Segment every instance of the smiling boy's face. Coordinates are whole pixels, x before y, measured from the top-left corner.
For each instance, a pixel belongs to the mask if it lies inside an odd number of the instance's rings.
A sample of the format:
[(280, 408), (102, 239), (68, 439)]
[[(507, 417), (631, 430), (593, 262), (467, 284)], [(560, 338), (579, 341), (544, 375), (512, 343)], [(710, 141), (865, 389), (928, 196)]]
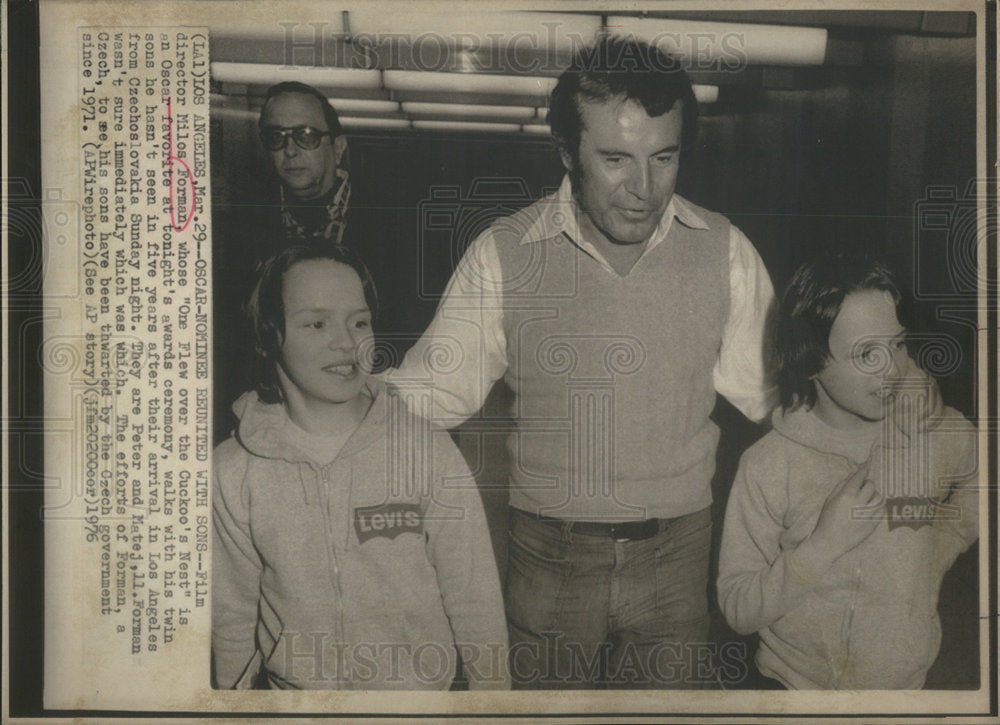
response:
[(283, 276), (283, 302), (285, 310), (285, 330), (278, 373), (286, 398), (309, 406), (346, 403), (356, 398), (363, 388), (371, 371), (369, 356), (362, 354), (369, 347), (372, 336), (371, 315), (358, 274), (350, 266), (328, 259), (297, 262)]
[(905, 330), (898, 320), (896, 306), (890, 293), (879, 290), (866, 290), (849, 294), (845, 299), (831, 329), (829, 341), (830, 357), (824, 369), (814, 377), (817, 393), (816, 414), (832, 427), (848, 429), (885, 418), (889, 396), (906, 365)]

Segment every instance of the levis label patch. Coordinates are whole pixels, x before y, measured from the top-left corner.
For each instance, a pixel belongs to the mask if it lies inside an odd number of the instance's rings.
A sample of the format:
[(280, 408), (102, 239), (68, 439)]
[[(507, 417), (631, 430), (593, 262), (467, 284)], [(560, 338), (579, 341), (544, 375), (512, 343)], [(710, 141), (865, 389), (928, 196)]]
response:
[(889, 530), (905, 526), (916, 530), (931, 523), (935, 520), (941, 518), (954, 518), (952, 507), (943, 506), (933, 499), (925, 497), (898, 497), (885, 500), (885, 504)]
[(354, 522), (359, 544), (375, 537), (384, 537), (392, 539), (403, 533), (423, 533), (422, 515), (418, 504), (402, 503), (389, 503), (376, 506), (366, 507), (359, 507), (354, 509)]

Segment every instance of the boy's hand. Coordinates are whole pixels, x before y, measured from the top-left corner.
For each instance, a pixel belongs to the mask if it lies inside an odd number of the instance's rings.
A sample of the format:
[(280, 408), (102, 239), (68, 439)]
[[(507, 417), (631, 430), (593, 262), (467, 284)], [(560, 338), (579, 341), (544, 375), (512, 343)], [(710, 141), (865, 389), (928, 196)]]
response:
[(908, 438), (921, 434), (932, 428), (944, 412), (944, 404), (936, 380), (919, 367), (912, 358), (906, 357), (907, 366), (894, 386), (895, 390), (889, 398), (889, 415), (895, 427)]
[(857, 546), (875, 531), (882, 518), (875, 509), (881, 510), (882, 498), (872, 480), (868, 479), (868, 463), (864, 463), (850, 476), (835, 486), (826, 499), (815, 529), (809, 538), (818, 551), (822, 551), (830, 562)]

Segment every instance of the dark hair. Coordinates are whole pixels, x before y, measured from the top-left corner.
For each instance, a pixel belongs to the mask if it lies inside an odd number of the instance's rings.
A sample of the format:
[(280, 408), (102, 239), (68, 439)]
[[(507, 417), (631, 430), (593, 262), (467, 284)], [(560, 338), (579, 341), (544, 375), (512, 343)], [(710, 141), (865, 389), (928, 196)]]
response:
[(901, 310), (902, 296), (890, 271), (883, 264), (868, 258), (844, 255), (826, 255), (799, 267), (793, 275), (777, 308), (774, 330), (773, 368), (781, 405), (784, 410), (793, 410), (804, 404), (809, 408), (815, 405), (817, 396), (813, 377), (824, 369), (830, 355), (829, 342), (830, 332), (844, 300), (851, 293), (870, 290), (890, 292), (899, 317)]
[(267, 260), (258, 268), (256, 284), (246, 306), (246, 314), (254, 337), (254, 359), (252, 369), (252, 380), (254, 388), (264, 402), (275, 403), (284, 400), (277, 373), (285, 331), (285, 315), (283, 291), (283, 280), (285, 273), (298, 263), (319, 260), (330, 260), (350, 266), (358, 275), (361, 281), (365, 300), (373, 316), (377, 314), (378, 301), (376, 288), (367, 267), (349, 248), (334, 244), (317, 245), (292, 245)]
[(343, 134), (343, 130), (341, 126), (337, 112), (330, 103), (327, 97), (314, 87), (297, 81), (286, 81), (272, 86), (267, 90), (266, 97), (258, 121), (258, 129), (263, 131), (263, 121), (267, 105), (274, 97), (284, 94), (298, 93), (311, 96), (319, 102), (322, 109), (331, 140)]
[(682, 147), (690, 148), (696, 139), (698, 108), (689, 76), (682, 68), (679, 60), (644, 42), (629, 38), (610, 37), (589, 48), (581, 50), (560, 77), (552, 93), (548, 118), (551, 131), (558, 145), (575, 159), (578, 153), (582, 127), (581, 102), (602, 102), (621, 97), (639, 102), (649, 116), (656, 117), (670, 111), (678, 101), (682, 101)]

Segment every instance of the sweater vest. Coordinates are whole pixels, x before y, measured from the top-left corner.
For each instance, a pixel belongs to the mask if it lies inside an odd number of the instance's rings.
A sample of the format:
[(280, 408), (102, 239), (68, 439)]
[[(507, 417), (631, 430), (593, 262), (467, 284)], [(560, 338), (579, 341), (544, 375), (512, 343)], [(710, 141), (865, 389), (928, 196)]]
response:
[(715, 403), (713, 375), (729, 310), (729, 221), (720, 215), (695, 207), (710, 228), (697, 230), (675, 218), (665, 239), (645, 254), (625, 277), (612, 273), (561, 233), (539, 240), (524, 241), (539, 215), (552, 214), (553, 202), (546, 199), (492, 226), (502, 274), (503, 319), (508, 365), (505, 380), (515, 394), (511, 412), (517, 427), (507, 440), (510, 468), (510, 505), (529, 512), (569, 520), (614, 521), (677, 517), (709, 506), (719, 429), (708, 419)]

